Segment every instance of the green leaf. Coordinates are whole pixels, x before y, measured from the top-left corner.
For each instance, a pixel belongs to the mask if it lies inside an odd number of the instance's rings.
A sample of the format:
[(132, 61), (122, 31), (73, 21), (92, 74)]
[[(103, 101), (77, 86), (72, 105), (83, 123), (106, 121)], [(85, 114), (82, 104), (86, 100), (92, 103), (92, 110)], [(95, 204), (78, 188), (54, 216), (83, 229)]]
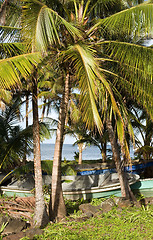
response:
[(68, 31), (69, 34), (74, 38), (82, 38), (82, 36), (80, 32), (77, 28), (60, 16), (57, 12), (38, 1), (34, 0), (33, 1), (29, 0), (25, 1), (23, 1), (24, 3), (23, 13), (24, 17), (23, 23), (24, 29), (25, 34), (29, 33), (31, 38), (33, 39), (33, 44), (40, 50), (44, 51), (46, 50), (48, 46), (56, 44), (63, 45), (61, 38), (63, 31)]
[(138, 45), (123, 42), (109, 41), (105, 41), (100, 44), (103, 46), (104, 51), (110, 58), (110, 59), (115, 61), (118, 67), (115, 68), (120, 69), (120, 72), (118, 72), (118, 76), (119, 76), (117, 81), (123, 90), (124, 89), (133, 97), (144, 106), (153, 118), (153, 87), (152, 83), (153, 73), (153, 49), (146, 47)]
[(0, 60), (0, 71), (1, 75), (0, 76), (0, 88), (10, 89), (13, 88), (18, 85), (19, 87), (21, 84), (20, 77), (22, 77), (26, 78), (32, 71), (35, 65), (36, 67), (40, 61), (42, 57), (41, 57), (40, 53), (28, 53), (30, 54), (25, 54), (13, 57)]
[(114, 33), (117, 31), (119, 35), (123, 34), (135, 36), (142, 36), (142, 32), (144, 36), (148, 37), (148, 34), (152, 33), (153, 27), (153, 5), (151, 2), (150, 4), (146, 3), (144, 4), (140, 4), (134, 7), (122, 11), (110, 16), (103, 19), (98, 20), (98, 22), (93, 26), (89, 29), (88, 34), (89, 34), (95, 29), (98, 27), (102, 27), (104, 30), (107, 29), (107, 31), (114, 32)]

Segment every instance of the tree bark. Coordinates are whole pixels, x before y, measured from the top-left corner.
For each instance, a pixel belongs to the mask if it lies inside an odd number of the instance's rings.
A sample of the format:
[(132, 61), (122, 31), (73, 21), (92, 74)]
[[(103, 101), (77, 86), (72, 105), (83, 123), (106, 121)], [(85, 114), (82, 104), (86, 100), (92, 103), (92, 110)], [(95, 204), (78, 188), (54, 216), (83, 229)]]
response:
[(66, 209), (63, 196), (61, 180), (61, 163), (62, 151), (64, 135), (65, 124), (67, 111), (69, 99), (70, 89), (70, 78), (69, 73), (68, 73), (65, 78), (65, 82), (63, 94), (60, 107), (59, 115), (58, 128), (57, 126), (56, 139), (55, 146), (53, 163), (52, 176), (52, 186), (50, 200), (50, 204), (49, 208), (50, 212), (50, 220), (55, 221), (55, 220), (63, 218), (66, 214)]
[(9, 0), (5, 0), (2, 4), (0, 10), (0, 25), (3, 25), (1, 26), (5, 25), (6, 19), (6, 10)]
[(35, 199), (36, 203), (35, 205), (34, 222), (34, 226), (41, 227), (45, 226), (49, 221), (49, 217), (48, 217), (44, 200), (42, 182), (42, 177), (41, 160), (40, 143), (39, 126), (38, 111), (37, 92), (37, 81), (36, 77), (33, 77), (33, 94), (32, 98), (33, 114), (33, 143), (34, 147), (33, 151), (34, 155), (34, 163), (35, 183)]
[[(28, 114), (29, 100), (29, 94), (30, 93), (26, 92), (26, 129), (28, 126)], [(26, 163), (27, 158), (26, 154), (27, 150), (27, 137), (25, 140), (25, 153), (23, 159), (23, 165), (27, 164)]]
[(79, 159), (78, 164), (82, 164), (82, 156), (83, 148), (83, 144), (81, 142), (79, 145), (78, 143), (79, 151)]
[(41, 120), (43, 121), (45, 113), (46, 107), (45, 103), (46, 105), (46, 99), (44, 99), (44, 103), (42, 113)]
[[(144, 146), (148, 146), (147, 147), (151, 146), (152, 138), (152, 132), (151, 130), (153, 125), (152, 122), (148, 116), (146, 116), (146, 129), (145, 133)], [(145, 162), (145, 163), (151, 159), (151, 153), (146, 151), (146, 153), (145, 151), (143, 155)]]
[(115, 136), (114, 131), (112, 126), (112, 122), (108, 119), (107, 120), (107, 124), (106, 122), (109, 138), (111, 145), (112, 150), (116, 168), (119, 178), (121, 189), (122, 198), (123, 197), (127, 199), (134, 200), (135, 200), (135, 198), (133, 194), (129, 185), (129, 183), (125, 172), (124, 171), (124, 162), (122, 161), (121, 160), (119, 151), (117, 142)]
[(107, 147), (106, 141), (105, 143), (101, 143), (101, 150), (102, 158), (102, 162), (105, 163), (106, 161), (106, 145)]

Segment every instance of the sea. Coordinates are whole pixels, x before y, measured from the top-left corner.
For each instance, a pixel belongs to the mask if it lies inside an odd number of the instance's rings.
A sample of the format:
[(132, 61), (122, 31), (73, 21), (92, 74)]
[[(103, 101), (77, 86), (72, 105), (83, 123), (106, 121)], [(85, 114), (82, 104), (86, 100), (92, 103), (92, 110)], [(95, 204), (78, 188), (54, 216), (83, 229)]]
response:
[[(83, 150), (82, 157), (83, 160), (95, 160), (103, 158), (101, 156), (101, 155), (100, 151), (98, 147), (94, 146), (90, 145), (92, 146), (88, 146)], [(53, 160), (54, 153), (54, 149), (55, 145), (54, 144), (42, 143), (41, 146), (41, 159), (44, 160)], [(79, 152), (77, 145), (68, 144), (64, 144), (63, 147), (62, 156), (62, 160), (66, 159), (67, 160), (74, 160), (75, 152)], [(33, 158), (33, 155), (31, 155), (27, 158), (30, 160), (34, 159)], [(133, 156), (133, 152), (131, 150), (131, 157)], [(110, 149), (110, 146), (107, 147)]]

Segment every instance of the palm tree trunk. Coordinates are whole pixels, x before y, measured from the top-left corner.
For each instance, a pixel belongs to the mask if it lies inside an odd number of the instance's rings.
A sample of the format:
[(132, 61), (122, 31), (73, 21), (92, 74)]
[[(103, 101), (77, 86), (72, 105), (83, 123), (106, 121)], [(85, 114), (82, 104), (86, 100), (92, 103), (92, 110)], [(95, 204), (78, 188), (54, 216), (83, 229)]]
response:
[(45, 103), (46, 105), (46, 98), (43, 103), (44, 103), (42, 113), (41, 120), (43, 121), (45, 113), (46, 107)]
[(101, 144), (101, 149), (102, 159), (102, 163), (106, 163), (106, 146), (107, 146), (106, 142), (102, 143)]
[(63, 145), (64, 133), (66, 117), (67, 110), (69, 98), (70, 88), (70, 78), (69, 74), (67, 74), (65, 79), (65, 83), (64, 90), (61, 102), (59, 114), (59, 118), (57, 130), (56, 135), (56, 139), (55, 146), (53, 163), (52, 178), (52, 187), (50, 199), (50, 208), (49, 206), (50, 214), (50, 219), (53, 221), (63, 218), (66, 214), (66, 209), (63, 196), (61, 181), (61, 165), (62, 149)]
[(127, 177), (125, 172), (124, 171), (124, 164), (121, 160), (119, 151), (117, 142), (115, 136), (111, 121), (107, 119), (107, 122), (106, 122), (109, 138), (111, 145), (112, 150), (116, 168), (119, 178), (121, 189), (122, 198), (123, 197), (127, 199), (134, 200), (135, 200), (135, 198), (133, 194), (129, 185)]
[(30, 93), (26, 92), (26, 128), (27, 128), (29, 124), (28, 121), (28, 114), (29, 100), (29, 94)]
[[(151, 146), (152, 138), (152, 134), (151, 129), (152, 123), (149, 117), (147, 115), (146, 118), (146, 129), (145, 133), (144, 146)], [(151, 153), (149, 152), (144, 152), (144, 157), (145, 163), (151, 159)]]
[(9, 0), (5, 0), (2, 4), (0, 10), (0, 25), (3, 25), (1, 26), (5, 25), (6, 17), (6, 10)]
[(79, 145), (78, 143), (79, 151), (79, 159), (78, 164), (82, 164), (82, 156), (83, 148), (83, 144), (81, 142)]
[[(26, 95), (26, 129), (28, 126), (28, 114), (29, 100), (29, 94), (27, 91), (25, 95)], [(27, 158), (26, 154), (27, 150), (27, 144), (26, 146), (27, 142), (27, 137), (25, 140), (25, 153), (23, 159), (23, 165), (27, 164), (26, 163)]]
[(49, 221), (49, 219), (46, 210), (43, 193), (42, 182), (42, 175), (41, 162), (40, 143), (39, 126), (38, 111), (37, 92), (37, 79), (33, 77), (33, 94), (32, 98), (33, 114), (33, 143), (34, 147), (33, 151), (34, 155), (34, 163), (35, 183), (35, 198), (36, 202), (35, 206), (34, 223), (35, 226), (40, 227), (45, 226)]

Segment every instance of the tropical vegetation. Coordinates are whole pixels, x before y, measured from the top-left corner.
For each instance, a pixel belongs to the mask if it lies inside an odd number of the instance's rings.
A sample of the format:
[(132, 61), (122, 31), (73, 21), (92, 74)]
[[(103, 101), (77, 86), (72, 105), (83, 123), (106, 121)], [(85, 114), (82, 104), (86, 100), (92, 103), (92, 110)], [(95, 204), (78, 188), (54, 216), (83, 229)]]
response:
[[(33, 239), (44, 239), (42, 240), (60, 239), (64, 240), (69, 239), (74, 239), (72, 240), (78, 239), (82, 240), (83, 239), (93, 239), (97, 238), (102, 239), (133, 239), (135, 238), (141, 240), (146, 239), (150, 239), (153, 237), (152, 228), (153, 218), (152, 213), (153, 209), (152, 205), (145, 209), (144, 207), (139, 209), (134, 207), (130, 208), (126, 208), (122, 209), (122, 211), (116, 208), (107, 213), (103, 213), (98, 215), (97, 217), (93, 217), (85, 220), (81, 219), (80, 211), (76, 210), (77, 211), (66, 218), (65, 222), (61, 223), (49, 224), (45, 229), (43, 234), (39, 236), (38, 235)], [(70, 205), (68, 202), (67, 206)], [(27, 237), (23, 239), (28, 239)]]
[(0, 167), (1, 171), (10, 171), (14, 169), (16, 167), (21, 165), (25, 155), (30, 155), (32, 151), (32, 132), (30, 127), (25, 129), (21, 129), (21, 126), (18, 125), (18, 121), (20, 121), (21, 115), (19, 109), (19, 101), (16, 100), (14, 103), (9, 106), (5, 106), (5, 110), (2, 111), (0, 117), (0, 146), (1, 152)]
[[(125, 132), (127, 131), (132, 141), (135, 138), (126, 105), (127, 98), (131, 99), (141, 105), (152, 119), (152, 109), (153, 102), (152, 95), (152, 48), (148, 48), (138, 44), (141, 39), (151, 36), (153, 25), (152, 19), (153, 11), (153, 5), (152, 1), (132, 1), (112, 0), (94, 1), (90, 0), (84, 1), (52, 1), (22, 0), (20, 1), (2, 1), (0, 12), (1, 23), (0, 30), (1, 41), (0, 78), (0, 86), (1, 92), (15, 88), (17, 89), (22, 88), (22, 83), (24, 79), (31, 85), (33, 108), (33, 131), (34, 159), (36, 194), (36, 208), (34, 220), (36, 225), (40, 226), (48, 221), (45, 209), (42, 188), (40, 145), (38, 110), (38, 96), (39, 76), (42, 81), (41, 72), (45, 72), (44, 69), (49, 63), (50, 72), (47, 83), (45, 82), (43, 90), (50, 91), (59, 104), (59, 119), (56, 134), (56, 139), (52, 175), (52, 191), (50, 199), (50, 219), (54, 221), (58, 218), (62, 218), (66, 213), (65, 205), (62, 193), (61, 180), (61, 160), (62, 148), (64, 139), (65, 127), (68, 121), (68, 112), (70, 100), (74, 101), (72, 95), (74, 88), (80, 93), (79, 102), (79, 108), (81, 112), (81, 118), (87, 129), (92, 131), (96, 128), (102, 136), (106, 127), (112, 148), (113, 156), (120, 179), (122, 195), (127, 198), (134, 198), (123, 170), (125, 161), (130, 161), (128, 146)], [(9, 16), (12, 7), (19, 10)], [(55, 84), (62, 86), (54, 88)], [(123, 158), (121, 160), (121, 151)]]

